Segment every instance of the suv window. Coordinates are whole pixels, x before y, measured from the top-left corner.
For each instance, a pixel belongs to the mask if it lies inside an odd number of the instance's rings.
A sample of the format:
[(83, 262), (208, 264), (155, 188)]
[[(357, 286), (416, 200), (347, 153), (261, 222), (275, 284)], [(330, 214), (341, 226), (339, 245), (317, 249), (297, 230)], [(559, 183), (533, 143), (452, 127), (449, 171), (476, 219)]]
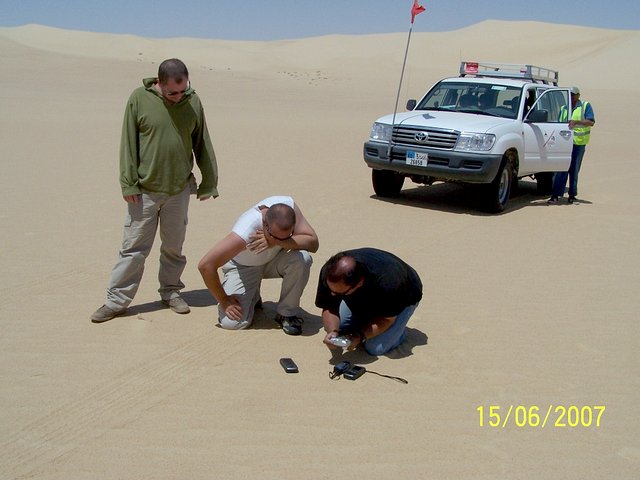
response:
[(495, 84), (485, 84), (442, 81), (435, 85), (419, 103), (415, 110), (444, 110), (459, 111), (511, 118), (517, 118), (520, 101), (521, 89), (517, 87)]
[(538, 99), (532, 108), (528, 115), (534, 115), (537, 119), (542, 119), (546, 118), (545, 123), (563, 123), (560, 119), (562, 107), (568, 106), (568, 96), (566, 91), (562, 90), (550, 90), (541, 93)]

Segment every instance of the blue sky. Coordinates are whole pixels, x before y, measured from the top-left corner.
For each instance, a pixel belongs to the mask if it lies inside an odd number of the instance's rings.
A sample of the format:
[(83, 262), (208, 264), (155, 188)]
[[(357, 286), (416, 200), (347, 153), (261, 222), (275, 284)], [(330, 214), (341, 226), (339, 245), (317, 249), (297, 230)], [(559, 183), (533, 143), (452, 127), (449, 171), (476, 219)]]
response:
[[(0, 0), (0, 26), (16, 26), (33, 23), (68, 29), (112, 33), (125, 33), (155, 38), (182, 37), (211, 38), (234, 40), (277, 40), (336, 34), (364, 34), (404, 32), (409, 28), (412, 0), (156, 0)], [(487, 19), (512, 20), (528, 20), (616, 29), (640, 30), (640, 0), (583, 1), (567, 0), (536, 0), (529, 2), (518, 0), (419, 0), (427, 10), (416, 18), (414, 32), (456, 30)]]

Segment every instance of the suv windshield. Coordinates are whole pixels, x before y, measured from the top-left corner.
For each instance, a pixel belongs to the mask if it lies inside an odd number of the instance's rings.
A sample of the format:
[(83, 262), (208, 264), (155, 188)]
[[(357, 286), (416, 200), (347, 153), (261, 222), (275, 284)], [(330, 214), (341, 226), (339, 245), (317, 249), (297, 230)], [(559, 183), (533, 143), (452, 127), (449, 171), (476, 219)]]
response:
[(510, 118), (517, 118), (521, 92), (521, 88), (496, 84), (485, 84), (443, 81), (435, 85), (414, 110), (443, 110), (458, 111)]

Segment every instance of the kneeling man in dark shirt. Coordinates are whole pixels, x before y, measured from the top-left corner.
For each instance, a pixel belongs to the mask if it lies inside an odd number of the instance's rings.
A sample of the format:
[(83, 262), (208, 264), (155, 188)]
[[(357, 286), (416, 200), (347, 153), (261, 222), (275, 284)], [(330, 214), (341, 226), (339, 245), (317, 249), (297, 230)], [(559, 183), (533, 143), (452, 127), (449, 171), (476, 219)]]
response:
[(352, 350), (361, 345), (371, 355), (382, 355), (398, 346), (404, 341), (406, 325), (422, 297), (422, 283), (416, 271), (401, 259), (391, 253), (373, 248), (359, 248), (338, 253), (329, 259), (321, 269), (315, 303), (322, 311), (323, 324), (327, 333), (323, 342), (331, 349), (338, 348), (330, 341), (333, 337), (345, 335), (352, 341), (348, 349)]

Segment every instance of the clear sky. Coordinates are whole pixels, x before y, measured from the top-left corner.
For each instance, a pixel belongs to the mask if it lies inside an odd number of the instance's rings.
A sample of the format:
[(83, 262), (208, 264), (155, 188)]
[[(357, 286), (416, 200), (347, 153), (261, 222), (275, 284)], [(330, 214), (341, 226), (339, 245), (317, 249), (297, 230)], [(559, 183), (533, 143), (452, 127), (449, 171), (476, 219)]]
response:
[[(67, 29), (111, 33), (125, 33), (155, 38), (188, 37), (236, 40), (277, 40), (336, 34), (370, 34), (408, 31), (412, 0), (151, 0), (0, 0), (0, 26), (16, 26), (33, 23)], [(640, 30), (640, 0), (458, 0), (419, 0), (427, 11), (416, 17), (413, 32), (456, 30), (487, 19), (512, 20), (527, 20), (615, 29)]]

